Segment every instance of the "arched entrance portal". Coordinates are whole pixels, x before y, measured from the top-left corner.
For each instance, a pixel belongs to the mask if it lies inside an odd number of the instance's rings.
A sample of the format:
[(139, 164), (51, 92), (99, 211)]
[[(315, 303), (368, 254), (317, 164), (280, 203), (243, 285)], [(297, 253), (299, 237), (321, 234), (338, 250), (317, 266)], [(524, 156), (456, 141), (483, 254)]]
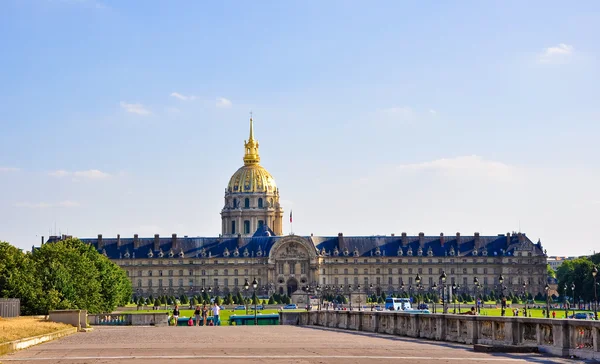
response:
[(290, 278), (287, 282), (287, 295), (291, 297), (292, 293), (294, 293), (298, 288), (298, 282), (296, 279), (292, 278)]

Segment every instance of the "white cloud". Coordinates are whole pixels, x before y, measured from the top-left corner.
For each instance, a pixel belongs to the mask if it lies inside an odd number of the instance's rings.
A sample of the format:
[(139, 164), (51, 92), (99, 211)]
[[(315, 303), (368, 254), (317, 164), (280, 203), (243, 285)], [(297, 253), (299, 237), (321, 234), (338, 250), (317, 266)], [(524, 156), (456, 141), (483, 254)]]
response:
[(68, 208), (79, 207), (80, 205), (77, 201), (66, 200), (65, 201), (61, 201), (53, 204), (44, 202), (33, 203), (29, 202), (19, 202), (14, 204), (15, 207), (24, 208), (39, 209), (55, 207), (61, 207)]
[(229, 108), (232, 106), (232, 102), (229, 99), (222, 97), (218, 98), (215, 106), (219, 108)]
[(574, 47), (570, 45), (563, 43), (558, 44), (558, 45), (546, 48), (539, 56), (537, 60), (541, 63), (564, 63), (570, 59), (574, 52)]
[(120, 104), (121, 108), (125, 110), (127, 112), (136, 114), (141, 115), (150, 115), (151, 113), (149, 110), (144, 107), (144, 105), (137, 103), (139, 104), (132, 104), (121, 101)]
[(454, 174), (455, 173), (471, 176), (474, 174), (484, 176), (497, 178), (502, 177), (506, 178), (514, 175), (515, 171), (515, 167), (499, 162), (487, 160), (480, 156), (474, 155), (469, 156), (461, 156), (453, 158), (443, 158), (432, 161), (412, 164), (399, 165), (397, 169), (401, 171), (424, 171), (431, 170)]
[(57, 206), (70, 208), (71, 207), (79, 207), (80, 205), (78, 202), (69, 200), (65, 200), (58, 203)]
[(191, 95), (187, 96), (176, 92), (172, 92), (169, 96), (174, 97), (184, 101), (189, 101), (197, 99), (197, 97), (193, 95)]
[(0, 172), (16, 172), (20, 170), (19, 168), (9, 167), (0, 167)]
[(437, 113), (435, 110), (431, 109), (429, 111), (430, 114), (434, 115), (438, 114)]
[(96, 169), (90, 169), (92, 170), (80, 171), (71, 172), (64, 170), (59, 170), (48, 173), (51, 176), (60, 178), (70, 176), (83, 178), (90, 179), (104, 179), (110, 177), (111, 175), (107, 173), (100, 171)]

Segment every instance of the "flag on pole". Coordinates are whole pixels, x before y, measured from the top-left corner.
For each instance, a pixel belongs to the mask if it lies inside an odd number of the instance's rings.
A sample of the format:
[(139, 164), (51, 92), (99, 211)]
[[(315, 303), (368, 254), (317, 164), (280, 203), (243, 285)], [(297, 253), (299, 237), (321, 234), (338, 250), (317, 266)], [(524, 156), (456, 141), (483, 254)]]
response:
[(292, 210), (290, 210), (290, 223), (294, 222), (293, 221), (292, 216)]

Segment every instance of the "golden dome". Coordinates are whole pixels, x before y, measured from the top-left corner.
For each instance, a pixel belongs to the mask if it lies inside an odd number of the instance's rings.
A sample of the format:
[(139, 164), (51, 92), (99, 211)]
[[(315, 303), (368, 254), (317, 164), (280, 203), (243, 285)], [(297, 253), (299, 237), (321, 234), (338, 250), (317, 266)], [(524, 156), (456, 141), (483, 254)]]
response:
[(257, 164), (253, 164), (251, 165), (246, 165), (238, 169), (233, 175), (228, 183), (227, 192), (232, 193), (275, 193), (277, 189), (275, 181), (269, 172), (261, 166)]
[(258, 141), (254, 139), (253, 126), (253, 121), (250, 117), (250, 130), (249, 139), (244, 144), (245, 149), (244, 162), (244, 166), (238, 169), (233, 175), (228, 184), (227, 193), (276, 193), (277, 188), (274, 179), (266, 169), (259, 165), (260, 159), (258, 149), (259, 145)]

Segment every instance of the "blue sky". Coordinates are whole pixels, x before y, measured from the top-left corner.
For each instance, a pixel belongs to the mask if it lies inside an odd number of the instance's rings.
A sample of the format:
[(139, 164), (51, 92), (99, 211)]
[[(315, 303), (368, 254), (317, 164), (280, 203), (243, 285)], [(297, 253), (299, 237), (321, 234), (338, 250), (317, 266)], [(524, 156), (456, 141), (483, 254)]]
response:
[(598, 247), (594, 236), (600, 215), (600, 146), (599, 62), (600, 4), (595, 1), (571, 3), (544, 1), (378, 2), (330, 1), (244, 1), (200, 2), (57, 0), (11, 0), (0, 2), (0, 191), (0, 238), (27, 249), (54, 230), (79, 236), (171, 235), (218, 236), (224, 189), (230, 176), (242, 164), (243, 142), (247, 137), (249, 113), (252, 109), (263, 164), (277, 180), (286, 213), (294, 209), (294, 233), (324, 235), (380, 235), (405, 232), (412, 234), (500, 234), (521, 229), (535, 242), (539, 237), (550, 255), (588, 254)]

